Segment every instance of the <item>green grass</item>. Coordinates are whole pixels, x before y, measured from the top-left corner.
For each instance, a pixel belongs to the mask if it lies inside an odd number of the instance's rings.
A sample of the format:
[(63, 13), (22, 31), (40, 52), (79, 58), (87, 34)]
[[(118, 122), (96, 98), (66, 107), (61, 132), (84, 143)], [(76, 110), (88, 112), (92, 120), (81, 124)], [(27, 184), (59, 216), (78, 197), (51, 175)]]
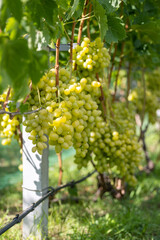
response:
[[(153, 129), (151, 127), (148, 133), (147, 142), (149, 146), (149, 154), (156, 164), (155, 171), (148, 175), (144, 173), (138, 174), (138, 184), (134, 189), (127, 187), (127, 193), (124, 198), (120, 200), (112, 199), (108, 193), (105, 194), (103, 199), (95, 202), (93, 200), (94, 194), (97, 188), (96, 178), (96, 174), (84, 182), (77, 185), (78, 196), (83, 198), (77, 203), (72, 201), (64, 204), (60, 202), (54, 203), (52, 201), (49, 211), (49, 219), (48, 224), (49, 236), (49, 240), (131, 240), (160, 240), (160, 160), (159, 149), (154, 147), (158, 140), (157, 136), (152, 136)], [(21, 211), (22, 198), (21, 187), (22, 183), (18, 183), (18, 184), (8, 187), (0, 191), (0, 226), (1, 226)], [(74, 164), (72, 158), (69, 158), (64, 161), (63, 166), (64, 170), (63, 177), (63, 183), (64, 183), (73, 179), (77, 179), (92, 169), (92, 167), (79, 171)], [(10, 239), (16, 240), (21, 239), (22, 224), (18, 224), (1, 236), (2, 240)], [(49, 181), (51, 186), (56, 186), (58, 181), (58, 164), (50, 167)], [(56, 198), (69, 197), (71, 193), (70, 189), (66, 189), (56, 195)], [(37, 238), (30, 237), (32, 240)], [(76, 188), (74, 192), (76, 193)]]

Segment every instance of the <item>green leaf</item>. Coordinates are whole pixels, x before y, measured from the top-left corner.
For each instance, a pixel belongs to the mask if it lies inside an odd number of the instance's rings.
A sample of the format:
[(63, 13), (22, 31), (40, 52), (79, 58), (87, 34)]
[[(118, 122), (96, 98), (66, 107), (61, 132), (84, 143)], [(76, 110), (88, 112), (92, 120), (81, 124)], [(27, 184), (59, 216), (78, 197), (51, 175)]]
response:
[(8, 106), (9, 111), (11, 111), (11, 112), (16, 110), (17, 108), (17, 102), (13, 101), (12, 101), (7, 104)]
[(67, 0), (63, 1), (65, 0), (56, 0), (57, 5), (61, 8), (65, 10), (67, 9), (70, 1), (65, 1)]
[[(116, 5), (115, 1), (97, 0), (105, 9), (107, 14), (114, 12), (117, 10), (117, 3)], [(119, 0), (118, 2), (120, 2)]]
[(7, 1), (4, 2), (3, 0), (2, 5), (0, 9), (0, 22), (1, 30), (3, 30), (5, 28), (6, 24), (7, 17), (8, 19), (10, 15), (10, 12), (7, 5)]
[(53, 25), (54, 24), (53, 19), (54, 14), (56, 14), (56, 18), (58, 18), (57, 14), (58, 10), (56, 2), (53, 0), (40, 0), (41, 4), (41, 8), (43, 9), (43, 15), (40, 17), (44, 17), (47, 22), (51, 25)]
[(56, 2), (53, 0), (28, 0), (26, 4), (26, 11), (28, 15), (27, 14), (28, 20), (29, 21), (31, 21), (32, 20), (35, 25), (39, 29), (41, 29), (41, 23), (45, 21), (48, 24), (52, 26), (56, 23), (55, 22), (58, 18), (58, 8)]
[(74, 0), (73, 4), (71, 8), (67, 14), (66, 19), (67, 20), (69, 20), (74, 14), (79, 4), (79, 0)]
[(20, 22), (22, 17), (22, 4), (21, 0), (6, 0), (7, 2), (8, 7), (11, 13), (16, 19), (19, 23)]
[(46, 51), (42, 50), (43, 51), (37, 51), (34, 50), (30, 51), (30, 57), (29, 72), (30, 78), (31, 78), (33, 83), (36, 84), (37, 84), (47, 68), (48, 68), (48, 56)]
[(107, 18), (105, 10), (101, 4), (96, 0), (94, 0), (93, 3), (94, 12), (99, 24), (101, 39), (103, 40), (107, 30), (108, 29)]
[(76, 19), (81, 18), (84, 6), (84, 4), (85, 0), (81, 0), (81, 2), (80, 0), (76, 10), (73, 15), (72, 18)]
[(6, 32), (10, 34), (10, 39), (13, 40), (16, 38), (19, 28), (19, 25), (17, 21), (14, 17), (10, 17), (7, 21), (6, 28)]
[(113, 16), (108, 16), (108, 31), (106, 32), (105, 41), (110, 44), (112, 42), (117, 42), (124, 39), (126, 36), (125, 26), (121, 19), (117, 17)]
[(140, 36), (141, 38), (144, 42), (148, 42), (158, 44), (160, 43), (160, 20), (158, 19), (155, 21), (150, 21), (146, 23), (139, 25), (132, 25), (132, 29), (135, 30), (135, 31), (140, 33)]
[(24, 39), (20, 39), (18, 40), (8, 41), (3, 45), (2, 56), (1, 66), (0, 66), (2, 78), (2, 84), (4, 82), (14, 88), (15, 92), (15, 98), (17, 99), (23, 96), (26, 92), (28, 88), (27, 84), (28, 82), (28, 69), (29, 55), (27, 41)]
[(27, 104), (21, 103), (19, 107), (20, 112), (23, 113), (28, 111), (29, 109), (29, 105)]

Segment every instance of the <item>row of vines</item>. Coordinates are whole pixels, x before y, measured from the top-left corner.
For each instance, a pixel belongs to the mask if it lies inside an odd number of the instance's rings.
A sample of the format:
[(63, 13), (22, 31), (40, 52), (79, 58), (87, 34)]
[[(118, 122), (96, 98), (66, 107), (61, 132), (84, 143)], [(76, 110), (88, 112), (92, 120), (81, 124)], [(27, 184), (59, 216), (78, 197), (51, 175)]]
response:
[[(160, 55), (160, 21), (159, 17), (160, 7), (157, 0), (130, 1), (81, 0), (68, 1), (54, 0), (37, 1), (27, 0), (19, 0), (13, 1), (5, 0), (0, 7), (0, 101), (0, 133), (2, 145), (11, 144), (12, 138), (16, 138), (22, 148), (23, 142), (21, 128), (25, 125), (25, 131), (31, 134), (29, 138), (33, 145), (32, 151), (37, 152), (41, 155), (47, 146), (46, 142), (49, 141), (49, 145), (54, 146), (61, 163), (61, 152), (72, 147), (76, 150), (75, 159), (78, 168), (87, 167), (90, 163), (99, 173), (103, 184), (105, 180), (104, 171), (111, 185), (116, 183), (115, 179), (121, 179), (122, 186), (126, 181), (129, 185), (136, 185), (135, 173), (145, 156), (147, 161), (147, 169), (150, 170), (154, 167), (148, 155), (145, 142), (145, 136), (149, 123), (156, 123), (158, 116), (158, 111), (160, 100)], [(69, 46), (69, 52), (61, 51), (61, 46)]]

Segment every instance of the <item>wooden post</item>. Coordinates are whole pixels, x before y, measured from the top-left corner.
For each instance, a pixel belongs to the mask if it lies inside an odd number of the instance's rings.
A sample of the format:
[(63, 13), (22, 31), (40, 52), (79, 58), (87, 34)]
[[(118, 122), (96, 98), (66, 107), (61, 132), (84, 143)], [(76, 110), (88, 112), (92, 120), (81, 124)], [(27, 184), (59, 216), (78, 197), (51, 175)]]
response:
[[(29, 134), (25, 131), (25, 127), (23, 127), (23, 210), (27, 209), (30, 206), (40, 198), (46, 194), (48, 190), (48, 159), (49, 147), (43, 151), (43, 155), (39, 155), (38, 153), (32, 153), (31, 149), (33, 146), (31, 140), (28, 139)], [(48, 230), (48, 199), (47, 199), (37, 207), (34, 211), (24, 218), (23, 223), (23, 239), (27, 239), (30, 234), (36, 237), (37, 240), (41, 240), (47, 238)]]

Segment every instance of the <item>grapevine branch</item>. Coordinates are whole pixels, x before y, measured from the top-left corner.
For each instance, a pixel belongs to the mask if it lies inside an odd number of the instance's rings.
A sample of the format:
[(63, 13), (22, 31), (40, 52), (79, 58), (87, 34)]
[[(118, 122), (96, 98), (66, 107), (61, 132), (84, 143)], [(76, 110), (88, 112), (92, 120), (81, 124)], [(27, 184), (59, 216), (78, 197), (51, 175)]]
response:
[(20, 141), (20, 146), (22, 150), (23, 143), (22, 130), (21, 132), (20, 123), (17, 127), (17, 131)]
[(89, 9), (89, 17), (87, 21), (87, 35), (90, 40), (91, 40), (90, 31), (90, 19), (92, 8), (92, 4), (90, 4)]
[(139, 136), (139, 141), (141, 140), (143, 145), (141, 146), (143, 146), (143, 150), (144, 152), (147, 165), (146, 166), (143, 170), (147, 172), (148, 173), (154, 169), (154, 164), (152, 160), (150, 158), (148, 152), (146, 143), (145, 139), (145, 135), (148, 129), (149, 123), (148, 123), (145, 128), (144, 131), (141, 127), (140, 138)]
[(62, 183), (62, 177), (63, 173), (62, 164), (62, 153), (61, 152), (57, 154), (58, 158), (59, 166), (59, 176), (58, 185), (61, 185)]
[[(82, 15), (82, 17), (80, 23), (78, 34), (77, 43), (79, 46), (80, 44), (82, 33), (83, 27), (85, 19), (86, 12), (87, 10), (87, 6), (89, 2), (89, 0), (86, 0), (84, 8)], [(77, 68), (77, 64), (75, 64), (74, 70), (78, 69)]]
[(77, 43), (80, 44), (82, 34), (83, 24), (84, 26), (85, 17), (87, 9), (87, 8), (89, 1), (90, 0), (86, 0), (84, 8), (82, 15), (82, 17), (79, 28), (78, 34)]
[(113, 42), (112, 41), (109, 49), (109, 55), (111, 55), (111, 51), (113, 46)]
[(102, 173), (99, 173), (92, 159), (91, 162), (96, 171), (98, 172), (101, 179), (103, 186), (104, 190), (105, 188), (105, 182), (104, 177)]
[[(103, 111), (104, 115), (104, 119), (106, 120), (106, 115), (107, 111), (106, 110), (105, 99), (103, 90), (102, 86), (100, 86), (101, 94), (100, 100), (102, 104)], [(98, 82), (100, 82), (98, 73), (96, 73), (96, 77)]]
[(94, 200), (96, 201), (98, 197), (102, 198), (105, 192), (110, 192), (111, 196), (118, 199), (122, 197), (123, 196), (125, 192), (124, 188), (121, 183), (122, 183), (122, 180), (120, 179), (118, 179), (119, 184), (116, 186), (116, 182), (114, 180), (114, 184), (111, 183), (111, 181), (110, 177), (105, 175), (105, 173), (100, 173), (98, 172), (94, 163), (92, 159), (91, 162), (93, 166), (95, 169), (99, 174), (97, 178), (98, 182), (98, 189), (95, 196)]
[[(59, 80), (59, 54), (60, 42), (60, 38), (58, 38), (56, 42), (56, 56), (55, 69), (56, 85), (57, 89), (56, 94), (57, 100), (58, 102), (58, 96)], [(61, 153), (57, 153), (59, 165), (59, 185), (61, 185), (62, 181), (62, 162)]]
[(12, 112), (1, 109), (3, 110), (0, 110), (0, 114), (6, 114), (10, 115), (11, 119), (12, 118), (17, 115), (27, 115), (38, 112), (38, 110), (39, 112), (42, 108), (42, 107), (35, 110), (22, 113), (20, 111)]
[(120, 60), (118, 69), (115, 82), (115, 86), (113, 98), (113, 103), (115, 100), (117, 90), (117, 86), (119, 74), (122, 64), (123, 56), (123, 52), (125, 43), (123, 41), (122, 45), (121, 50)]
[(60, 42), (60, 38), (58, 38), (56, 42), (56, 58), (55, 69), (56, 83), (57, 90), (56, 92), (57, 102), (58, 100), (58, 95), (59, 81), (59, 54)]
[[(30, 93), (29, 93), (24, 100), (23, 103), (27, 103), (26, 102), (28, 99), (30, 95)], [(31, 92), (32, 88), (32, 81), (29, 86)]]
[(6, 99), (3, 105), (3, 109), (4, 111), (6, 107), (8, 102), (11, 91), (11, 87), (9, 87), (7, 94)]
[(142, 69), (142, 76), (143, 90), (143, 107), (141, 117), (141, 132), (142, 130), (144, 119), (146, 105), (146, 86), (144, 73), (144, 69)]
[(127, 76), (127, 87), (126, 100), (126, 104), (128, 108), (128, 98), (130, 89), (131, 81), (130, 77), (131, 75), (131, 62), (129, 62)]
[(112, 63), (109, 74), (108, 79), (108, 89), (110, 87), (111, 79), (113, 69), (114, 65), (114, 60), (116, 55), (117, 49), (117, 44), (115, 44), (114, 55), (113, 53)]
[(72, 29), (71, 39), (70, 44), (70, 64), (71, 74), (69, 75), (72, 75), (72, 68), (73, 54), (73, 46), (74, 38), (74, 34), (76, 22), (77, 21), (73, 22)]

